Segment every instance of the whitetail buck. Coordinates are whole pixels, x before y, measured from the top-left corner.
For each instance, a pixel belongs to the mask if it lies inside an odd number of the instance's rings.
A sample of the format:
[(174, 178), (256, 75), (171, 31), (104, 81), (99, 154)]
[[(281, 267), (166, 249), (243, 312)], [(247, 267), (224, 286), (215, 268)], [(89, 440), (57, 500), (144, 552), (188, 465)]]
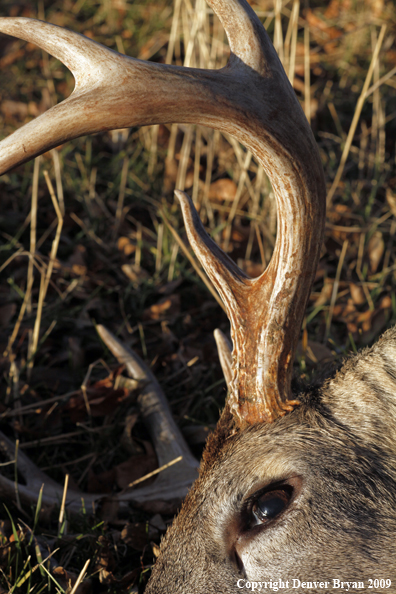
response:
[(223, 300), (230, 319), (233, 344), (232, 365), (226, 352), (222, 351), (229, 388), (229, 395), (215, 433), (210, 437), (197, 479), (165, 538), (146, 593), (182, 594), (234, 593), (254, 588), (266, 592), (329, 592), (335, 590), (396, 591), (396, 330), (388, 331), (376, 346), (350, 359), (333, 377), (303, 393), (291, 393), (292, 366), (303, 315), (318, 261), (325, 219), (325, 188), (323, 172), (313, 135), (263, 26), (245, 0), (207, 0), (226, 29), (231, 51), (228, 65), (219, 71), (180, 68), (143, 62), (117, 54), (84, 37), (47, 23), (21, 18), (0, 18), (0, 31), (33, 42), (64, 62), (74, 74), (77, 87), (69, 98), (1, 142), (0, 169), (2, 173), (65, 141), (86, 134), (128, 126), (176, 122), (206, 125), (230, 133), (253, 152), (268, 174), (277, 200), (278, 235), (271, 263), (259, 278), (249, 279), (207, 235), (188, 196), (178, 191), (190, 243)]

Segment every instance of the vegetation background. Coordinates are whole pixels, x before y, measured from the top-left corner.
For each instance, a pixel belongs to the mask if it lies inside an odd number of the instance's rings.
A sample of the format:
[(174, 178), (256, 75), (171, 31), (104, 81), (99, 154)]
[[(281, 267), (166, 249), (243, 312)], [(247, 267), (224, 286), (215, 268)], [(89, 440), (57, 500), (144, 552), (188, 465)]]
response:
[[(123, 371), (105, 349), (95, 330), (95, 323), (103, 323), (144, 358), (161, 382), (176, 418), (197, 457), (209, 431), (214, 427), (226, 394), (212, 333), (217, 326), (227, 333), (228, 319), (198, 272), (199, 266), (189, 251), (173, 189), (184, 188), (192, 195), (204, 224), (216, 241), (252, 276), (260, 274), (270, 260), (276, 234), (276, 206), (268, 179), (249, 152), (231, 138), (205, 128), (173, 125), (117, 131), (72, 141), (0, 178), (0, 363), (2, 378), (0, 397), (1, 430), (51, 478), (86, 491), (113, 493), (157, 466), (155, 456), (135, 407), (136, 392), (120, 381)], [(306, 382), (324, 364), (368, 344), (396, 320), (396, 266), (394, 241), (396, 229), (396, 12), (394, 3), (383, 0), (250, 0), (268, 30), (313, 129), (321, 154), (328, 187), (328, 215), (322, 256), (305, 319), (295, 373)], [(42, 506), (39, 496), (29, 507), (16, 499), (0, 507), (0, 592), (142, 592), (170, 517), (132, 509), (126, 518), (110, 506), (73, 518)], [(58, 0), (2, 0), (0, 15), (36, 17), (78, 31), (113, 49), (141, 59), (218, 69), (227, 62), (228, 50), (224, 32), (203, 0)], [(72, 93), (74, 79), (64, 66), (33, 45), (3, 35), (0, 39), (0, 137), (4, 137)], [(8, 451), (2, 451), (2, 474), (22, 480)]]

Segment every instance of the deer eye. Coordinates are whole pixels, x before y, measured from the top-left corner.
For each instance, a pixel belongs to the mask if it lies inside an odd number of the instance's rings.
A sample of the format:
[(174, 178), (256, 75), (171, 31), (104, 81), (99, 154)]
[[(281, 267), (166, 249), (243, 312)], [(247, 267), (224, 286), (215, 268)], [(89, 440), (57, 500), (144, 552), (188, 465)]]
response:
[(292, 494), (292, 488), (280, 488), (265, 492), (256, 499), (251, 509), (254, 520), (256, 524), (264, 524), (275, 518), (285, 510), (289, 504)]

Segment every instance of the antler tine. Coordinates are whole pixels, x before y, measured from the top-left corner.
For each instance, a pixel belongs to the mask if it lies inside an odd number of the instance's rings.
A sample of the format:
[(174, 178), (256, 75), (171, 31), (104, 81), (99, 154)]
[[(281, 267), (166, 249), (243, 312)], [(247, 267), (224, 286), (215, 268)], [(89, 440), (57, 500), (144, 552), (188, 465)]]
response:
[[(125, 364), (130, 376), (144, 383), (138, 398), (138, 403), (141, 413), (150, 433), (158, 459), (159, 467), (163, 467), (177, 458), (181, 457), (180, 461), (161, 471), (153, 484), (133, 489), (127, 489), (110, 497), (118, 503), (121, 509), (126, 509), (131, 504), (147, 510), (165, 513), (174, 513), (180, 505), (198, 474), (199, 463), (191, 453), (171, 414), (167, 401), (155, 377), (137, 355), (122, 343), (103, 326), (98, 325), (97, 330), (103, 341), (120, 363)], [(36, 502), (41, 486), (44, 485), (43, 500), (44, 505), (60, 505), (64, 488), (39, 469), (23, 451), (19, 451), (17, 461), (18, 470), (25, 480), (25, 484), (18, 484), (18, 493), (21, 500), (30, 504)], [(92, 494), (68, 489), (66, 496), (67, 509), (71, 513), (79, 513), (83, 505), (89, 512), (107, 496), (100, 494)], [(0, 474), (0, 494), (9, 499), (15, 498), (15, 482)], [(15, 443), (0, 431), (0, 447), (12, 458), (15, 451)]]
[(94, 132), (135, 125), (178, 122), (203, 124), (233, 135), (255, 154), (269, 176), (277, 203), (278, 219), (278, 235), (272, 259), (266, 271), (257, 279), (250, 279), (205, 235), (190, 202), (179, 194), (189, 235), (197, 255), (224, 300), (230, 320), (233, 343), (233, 376), (228, 404), (237, 426), (275, 420), (298, 404), (289, 397), (293, 361), (303, 315), (317, 265), (323, 232), (325, 211), (325, 184), (317, 146), (301, 108), (273, 47), (260, 22), (246, 0), (207, 0), (225, 27), (231, 47), (229, 64), (217, 72), (148, 63), (122, 56), (80, 36), (39, 21), (31, 21), (28, 28), (25, 19), (0, 19), (0, 31), (19, 36), (56, 52), (57, 57), (69, 64), (76, 77), (76, 88), (70, 97), (0, 143), (0, 173), (5, 171), (71, 138)]
[[(206, 0), (220, 20), (226, 32), (231, 52), (231, 60), (235, 57), (239, 59), (242, 64), (263, 75), (272, 69), (281, 66), (273, 46), (251, 6), (244, 0)], [(245, 42), (248, 38), (249, 42)]]
[(97, 330), (104, 343), (121, 364), (125, 364), (129, 375), (134, 379), (144, 381), (144, 386), (138, 398), (139, 408), (153, 441), (160, 466), (167, 464), (179, 456), (183, 456), (183, 462), (178, 463), (177, 470), (182, 469), (186, 479), (192, 481), (197, 476), (198, 462), (191, 453), (181, 433), (174, 420), (165, 396), (155, 377), (137, 355), (119, 340), (108, 330), (103, 325), (97, 325)]
[[(179, 462), (162, 471), (152, 486), (142, 487), (138, 490), (133, 492), (135, 498), (138, 497), (140, 505), (144, 504), (148, 508), (153, 505), (153, 501), (161, 499), (169, 505), (173, 502), (176, 506), (184, 498), (193, 482), (198, 476), (199, 463), (191, 453), (181, 433), (174, 420), (165, 396), (155, 377), (138, 356), (102, 325), (98, 325), (97, 330), (103, 341), (119, 362), (126, 365), (127, 371), (131, 378), (144, 381), (144, 385), (138, 397), (138, 405), (144, 421), (149, 432), (157, 455), (160, 468), (179, 457), (183, 457)], [(131, 494), (119, 494), (119, 501), (125, 496), (130, 499)]]

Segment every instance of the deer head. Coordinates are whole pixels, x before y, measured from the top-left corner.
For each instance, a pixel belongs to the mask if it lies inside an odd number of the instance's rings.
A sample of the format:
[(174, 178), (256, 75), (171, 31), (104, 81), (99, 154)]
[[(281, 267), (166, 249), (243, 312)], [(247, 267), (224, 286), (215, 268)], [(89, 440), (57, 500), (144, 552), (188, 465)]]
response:
[(151, 64), (117, 54), (84, 37), (46, 23), (22, 18), (0, 19), (0, 31), (36, 43), (66, 64), (75, 76), (76, 88), (70, 97), (0, 143), (0, 174), (65, 141), (85, 134), (117, 128), (158, 123), (199, 123), (230, 133), (254, 153), (269, 175), (277, 203), (278, 235), (271, 262), (261, 277), (249, 279), (205, 232), (189, 196), (177, 191), (190, 243), (225, 304), (230, 321), (233, 344), (232, 360), (224, 347), (222, 351), (230, 391), (218, 426), (207, 445), (199, 476), (164, 541), (147, 593), (235, 593), (257, 581), (262, 591), (307, 592), (331, 591), (340, 582), (357, 583), (348, 587), (370, 592), (370, 579), (396, 580), (396, 548), (393, 541), (396, 524), (396, 365), (396, 331), (391, 331), (372, 349), (350, 360), (334, 377), (302, 394), (291, 393), (292, 366), (303, 315), (320, 253), (325, 213), (325, 183), (317, 147), (309, 126), (265, 30), (246, 0), (207, 0), (226, 30), (232, 52), (227, 66), (219, 72)]

